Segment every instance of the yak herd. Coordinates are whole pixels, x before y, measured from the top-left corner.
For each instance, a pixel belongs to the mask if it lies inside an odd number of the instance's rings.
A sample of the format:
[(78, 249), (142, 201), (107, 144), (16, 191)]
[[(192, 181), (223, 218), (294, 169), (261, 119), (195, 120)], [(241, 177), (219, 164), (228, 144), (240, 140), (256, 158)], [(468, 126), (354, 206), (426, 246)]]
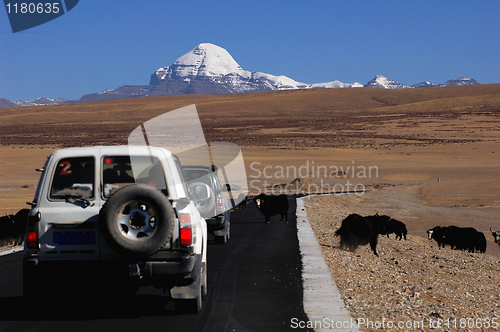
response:
[[(407, 233), (407, 229), (404, 223), (388, 216), (377, 214), (370, 216), (363, 216), (356, 214), (352, 214), (343, 220), (340, 228), (335, 232), (335, 236), (340, 237), (340, 248), (346, 250), (354, 251), (361, 245), (365, 245), (369, 244), (374, 254), (378, 256), (377, 250), (378, 236), (385, 235), (396, 234), (396, 239), (406, 238)], [(471, 227), (443, 226), (438, 226), (427, 230), (428, 239), (436, 241), (439, 247), (444, 247), (448, 244), (451, 249), (483, 253), (486, 251), (486, 239), (484, 234)], [(496, 243), (500, 245), (500, 231), (494, 232), (490, 229)]]
[[(374, 254), (378, 256), (377, 250), (378, 236), (395, 234), (397, 240), (406, 239), (408, 231), (404, 223), (391, 217), (377, 214), (370, 216), (362, 216), (358, 214), (351, 214), (343, 220), (340, 228), (335, 232), (335, 236), (340, 238), (340, 249), (355, 251), (359, 246), (369, 244)], [(438, 226), (427, 230), (428, 240), (434, 239), (440, 248), (448, 245), (451, 249), (482, 253), (486, 251), (487, 242), (484, 234), (471, 227), (443, 226)], [(0, 217), (0, 245), (5, 241), (13, 241), (15, 245), (22, 244), (24, 235), (28, 209), (23, 209), (15, 215)], [(256, 206), (265, 217), (265, 222), (269, 222), (272, 215), (281, 215), (281, 222), (288, 221), (288, 214), (289, 204), (286, 195), (268, 195), (262, 194), (254, 198)], [(493, 231), (489, 228), (496, 244), (500, 245), (500, 231)], [(242, 205), (246, 208), (247, 199)]]

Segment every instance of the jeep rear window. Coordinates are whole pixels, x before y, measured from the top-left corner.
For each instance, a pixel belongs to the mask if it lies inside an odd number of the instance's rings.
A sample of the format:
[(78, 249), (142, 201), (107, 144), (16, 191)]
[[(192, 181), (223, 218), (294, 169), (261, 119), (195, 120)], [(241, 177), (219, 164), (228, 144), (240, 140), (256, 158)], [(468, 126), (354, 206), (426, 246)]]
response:
[(206, 184), (212, 187), (212, 185), (209, 176), (209, 171), (205, 169), (183, 169), (183, 173), (185, 180), (188, 185), (197, 182), (201, 182)]
[(102, 159), (102, 172), (103, 194), (105, 198), (109, 197), (115, 191), (124, 186), (135, 183), (143, 183), (164, 191), (166, 190), (166, 183), (162, 165), (157, 158), (149, 156), (132, 156), (133, 164), (132, 165), (130, 156), (104, 156)]
[(61, 159), (56, 166), (51, 185), (50, 194), (50, 199), (59, 199), (78, 198), (89, 199), (94, 197), (95, 162), (93, 157), (75, 157)]
[(205, 169), (183, 169), (183, 174), (186, 181), (192, 181), (202, 177), (207, 177), (209, 172)]

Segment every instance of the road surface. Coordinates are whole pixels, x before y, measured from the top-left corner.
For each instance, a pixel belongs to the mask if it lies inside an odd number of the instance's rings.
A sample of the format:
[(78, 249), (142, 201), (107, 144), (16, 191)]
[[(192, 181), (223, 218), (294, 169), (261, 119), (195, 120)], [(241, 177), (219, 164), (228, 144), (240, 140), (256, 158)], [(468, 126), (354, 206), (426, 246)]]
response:
[[(141, 288), (140, 292), (127, 300), (99, 297), (91, 300), (78, 298), (61, 300), (55, 290), (53, 297), (38, 299), (28, 304), (22, 296), (22, 252), (0, 257), (0, 332), (37, 331), (106, 332), (125, 331), (257, 331), (297, 331), (291, 327), (291, 319), (308, 320), (303, 308), (302, 268), (297, 235), (295, 211), (295, 198), (290, 196), (289, 223), (280, 223), (278, 215), (271, 218), (271, 223), (264, 223), (264, 217), (251, 202), (246, 209), (233, 211), (231, 218), (231, 239), (225, 245), (209, 244), (208, 253), (208, 290), (201, 313), (193, 315), (175, 313), (173, 302), (159, 290), (152, 288)], [(71, 289), (63, 289), (64, 294), (71, 294)]]

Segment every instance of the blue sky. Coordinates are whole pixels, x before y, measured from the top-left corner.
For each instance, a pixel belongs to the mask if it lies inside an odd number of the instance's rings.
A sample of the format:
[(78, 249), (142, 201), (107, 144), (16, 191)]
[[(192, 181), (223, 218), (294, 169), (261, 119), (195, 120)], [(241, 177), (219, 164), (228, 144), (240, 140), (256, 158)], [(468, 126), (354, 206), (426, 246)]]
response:
[(5, 8), (0, 8), (0, 98), (11, 100), (33, 100), (39, 97), (77, 99), (86, 94), (116, 88), (123, 85), (147, 85), (151, 74), (158, 68), (170, 65), (178, 58), (202, 42), (209, 42), (225, 48), (245, 70), (287, 76), (299, 82), (316, 83), (337, 80), (347, 83), (359, 82), (364, 84), (376, 75), (383, 75), (396, 81), (410, 85), (427, 80), (435, 84), (443, 83), (449, 79), (466, 76), (474, 78), (481, 83), (500, 83), (500, 0), (472, 1), (449, 0), (415, 1), (307, 1), (196, 1), (140, 0), (100, 1), (81, 0), (74, 9), (53, 21), (22, 32), (12, 33)]

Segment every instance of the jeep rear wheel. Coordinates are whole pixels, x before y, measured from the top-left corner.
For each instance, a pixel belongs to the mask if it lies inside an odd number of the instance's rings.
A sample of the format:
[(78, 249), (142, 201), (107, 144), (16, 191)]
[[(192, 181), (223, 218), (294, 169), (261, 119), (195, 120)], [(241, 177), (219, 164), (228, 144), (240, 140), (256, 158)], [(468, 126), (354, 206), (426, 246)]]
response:
[(134, 184), (122, 188), (116, 191), (106, 202), (100, 212), (100, 229), (108, 244), (118, 252), (125, 255), (148, 256), (154, 254), (170, 240), (173, 230), (175, 217), (172, 207), (166, 196), (160, 191), (150, 186), (142, 184)]

